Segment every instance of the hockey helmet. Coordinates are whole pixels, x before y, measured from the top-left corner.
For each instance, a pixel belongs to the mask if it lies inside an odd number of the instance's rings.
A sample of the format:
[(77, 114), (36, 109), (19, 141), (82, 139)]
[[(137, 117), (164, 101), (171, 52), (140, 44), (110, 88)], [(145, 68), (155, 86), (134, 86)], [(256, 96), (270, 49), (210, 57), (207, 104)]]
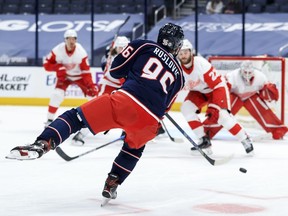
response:
[(182, 44), (181, 50), (187, 49), (191, 49), (189, 50), (193, 51), (193, 46), (191, 42), (187, 39), (184, 39), (183, 42), (183, 46)]
[(116, 39), (113, 47), (126, 47), (127, 45), (130, 41), (127, 37), (123, 36), (118, 36)]
[(157, 37), (157, 43), (158, 43), (165, 47), (170, 52), (174, 55), (177, 55), (179, 51), (182, 46), (184, 37), (184, 34), (182, 29), (181, 26), (176, 25), (172, 23), (168, 23), (159, 29), (158, 39)]
[(241, 75), (245, 82), (250, 83), (251, 80), (254, 76), (254, 68), (252, 62), (249, 60), (242, 62), (240, 67), (240, 71)]
[(77, 32), (75, 30), (71, 29), (67, 30), (66, 30), (64, 34), (64, 39), (69, 38), (67, 37), (72, 37), (77, 38)]

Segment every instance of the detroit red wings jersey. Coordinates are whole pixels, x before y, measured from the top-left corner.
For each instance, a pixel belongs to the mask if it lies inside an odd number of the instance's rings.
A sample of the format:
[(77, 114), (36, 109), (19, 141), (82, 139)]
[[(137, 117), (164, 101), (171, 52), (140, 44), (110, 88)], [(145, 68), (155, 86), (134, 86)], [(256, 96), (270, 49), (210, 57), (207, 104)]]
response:
[(268, 83), (266, 76), (261, 71), (255, 70), (254, 71), (254, 77), (250, 83), (250, 84), (245, 83), (245, 82), (242, 77), (240, 72), (240, 68), (226, 74), (226, 78), (228, 82), (231, 86), (231, 90), (230, 91), (235, 94), (243, 101), (247, 99), (255, 94), (264, 87), (265, 84)]
[(193, 60), (193, 64), (191, 68), (187, 69), (184, 65), (181, 65), (184, 72), (185, 82), (185, 89), (187, 90), (198, 91), (205, 94), (208, 93), (212, 92), (214, 88), (219, 87), (220, 87), (221, 83), (225, 82), (224, 78), (219, 74), (216, 71), (212, 65), (204, 58), (200, 56), (195, 56)]
[(52, 49), (52, 50), (46, 58), (44, 62), (44, 66), (46, 70), (51, 71), (55, 71), (55, 64), (61, 64), (66, 68), (67, 74), (67, 79), (74, 81), (77, 80), (82, 79), (81, 74), (86, 73), (90, 73), (90, 68), (88, 60), (87, 52), (84, 49), (81, 44), (77, 43), (74, 51), (70, 53), (67, 50), (64, 42), (63, 42), (58, 45)]
[(116, 88), (116, 89), (121, 87), (123, 82), (123, 79), (116, 79), (111, 76), (109, 72), (111, 67), (111, 65), (115, 57), (116, 56), (108, 56), (106, 63), (106, 65), (104, 71), (104, 75), (100, 81), (99, 80), (99, 84), (101, 84), (111, 86)]

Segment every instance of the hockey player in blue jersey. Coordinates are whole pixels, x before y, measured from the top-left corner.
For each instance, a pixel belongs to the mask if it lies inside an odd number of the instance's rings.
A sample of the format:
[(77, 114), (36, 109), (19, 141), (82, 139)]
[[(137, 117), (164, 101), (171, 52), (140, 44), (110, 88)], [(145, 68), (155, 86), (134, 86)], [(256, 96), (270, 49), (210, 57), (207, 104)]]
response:
[(22, 160), (39, 158), (51, 149), (55, 149), (58, 145), (65, 141), (69, 136), (84, 127), (88, 127), (93, 134), (115, 128), (121, 128), (127, 133), (121, 151), (114, 161), (111, 169), (106, 180), (102, 194), (107, 200), (115, 199), (117, 195), (116, 188), (125, 180), (135, 167), (141, 156), (147, 142), (155, 137), (161, 120), (166, 112), (170, 109), (179, 92), (184, 87), (184, 79), (181, 67), (177, 61), (176, 57), (183, 43), (184, 34), (181, 27), (171, 23), (167, 23), (159, 31), (157, 43), (149, 40), (136, 40), (129, 43), (125, 49), (114, 59), (110, 72), (111, 76), (117, 79), (122, 78), (126, 80), (120, 89), (111, 94), (105, 94), (92, 100), (78, 107), (65, 112), (56, 119), (38, 136), (33, 144), (25, 146), (18, 146), (12, 149), (7, 157), (13, 159), (18, 159)]

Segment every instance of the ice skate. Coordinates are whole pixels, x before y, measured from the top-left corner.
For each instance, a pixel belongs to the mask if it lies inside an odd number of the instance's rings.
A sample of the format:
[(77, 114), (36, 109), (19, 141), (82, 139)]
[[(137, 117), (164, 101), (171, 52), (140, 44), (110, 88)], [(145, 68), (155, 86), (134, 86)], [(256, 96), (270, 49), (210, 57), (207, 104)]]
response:
[(118, 184), (117, 182), (119, 178), (118, 175), (111, 173), (109, 173), (105, 183), (104, 188), (102, 194), (103, 198), (104, 198), (101, 204), (101, 207), (105, 206), (111, 199), (116, 199), (117, 195), (117, 191)]
[(252, 141), (248, 135), (247, 138), (241, 141), (241, 142), (243, 145), (245, 149), (246, 153), (252, 156), (254, 155), (254, 151), (252, 150), (254, 150), (253, 146)]
[[(210, 138), (206, 135), (201, 138), (200, 139), (199, 144), (198, 142), (198, 147), (204, 151), (207, 155), (209, 155), (213, 154), (211, 147), (211, 143)], [(193, 147), (191, 148), (192, 154), (199, 154), (198, 149), (197, 151), (196, 147)]]
[(10, 151), (9, 155), (6, 156), (6, 159), (26, 160), (33, 160), (42, 157), (42, 155), (48, 152), (51, 148), (51, 140), (49, 143), (43, 140), (39, 140), (34, 143), (29, 145), (23, 146), (18, 146), (14, 148)]
[(85, 142), (83, 138), (84, 138), (84, 135), (79, 131), (72, 139), (72, 144), (75, 145), (79, 145), (77, 146), (84, 145)]

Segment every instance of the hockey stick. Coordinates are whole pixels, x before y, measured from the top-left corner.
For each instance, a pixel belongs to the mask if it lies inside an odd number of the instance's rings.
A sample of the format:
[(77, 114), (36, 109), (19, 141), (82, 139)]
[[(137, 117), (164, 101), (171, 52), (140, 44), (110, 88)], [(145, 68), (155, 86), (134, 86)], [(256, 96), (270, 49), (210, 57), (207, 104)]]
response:
[(163, 120), (161, 120), (161, 124), (162, 124), (169, 137), (171, 141), (178, 143), (180, 143), (184, 142), (184, 140), (180, 138), (176, 138), (171, 136), (166, 126), (167, 125), (165, 125)]
[(221, 165), (226, 163), (232, 159), (233, 155), (232, 155), (228, 157), (217, 161), (211, 158), (200, 148), (198, 146), (188, 134), (182, 129), (168, 113), (165, 114), (165, 115), (174, 125), (190, 142), (201, 154), (210, 164), (215, 166), (216, 165)]
[(114, 143), (121, 140), (124, 140), (125, 136), (122, 136), (118, 138), (107, 143), (92, 149), (76, 156), (72, 157), (68, 156), (59, 146), (55, 149), (58, 155), (62, 158), (67, 161), (70, 161), (83, 156), (90, 153), (100, 149), (104, 147)]

